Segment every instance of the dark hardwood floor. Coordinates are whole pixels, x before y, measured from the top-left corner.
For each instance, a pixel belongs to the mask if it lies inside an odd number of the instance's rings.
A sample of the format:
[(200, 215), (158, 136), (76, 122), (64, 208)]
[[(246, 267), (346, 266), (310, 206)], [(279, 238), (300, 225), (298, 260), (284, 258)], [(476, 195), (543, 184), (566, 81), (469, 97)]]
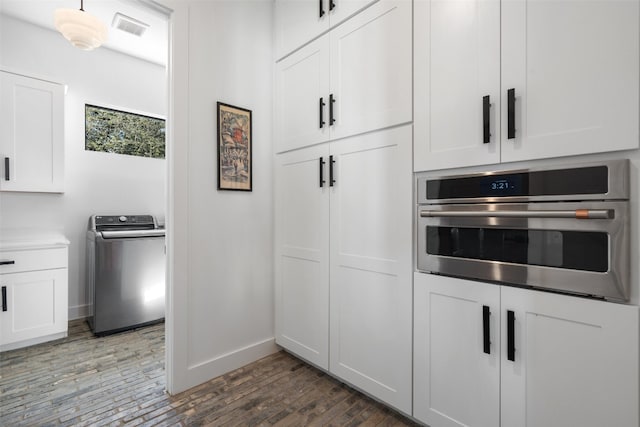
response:
[(0, 426), (101, 426), (105, 425), (154, 426), (413, 426), (417, 424), (284, 352), (280, 352), (179, 394), (171, 396), (165, 393), (164, 362), (164, 325), (160, 324), (96, 339), (84, 321), (73, 321), (66, 339), (22, 349), (0, 353)]

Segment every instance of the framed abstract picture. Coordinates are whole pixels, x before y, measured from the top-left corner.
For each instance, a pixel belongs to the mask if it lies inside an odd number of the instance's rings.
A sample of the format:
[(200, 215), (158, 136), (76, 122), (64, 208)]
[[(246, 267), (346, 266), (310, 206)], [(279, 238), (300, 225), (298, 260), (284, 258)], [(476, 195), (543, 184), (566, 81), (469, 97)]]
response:
[(217, 106), (218, 142), (218, 190), (252, 191), (252, 111), (219, 102)]

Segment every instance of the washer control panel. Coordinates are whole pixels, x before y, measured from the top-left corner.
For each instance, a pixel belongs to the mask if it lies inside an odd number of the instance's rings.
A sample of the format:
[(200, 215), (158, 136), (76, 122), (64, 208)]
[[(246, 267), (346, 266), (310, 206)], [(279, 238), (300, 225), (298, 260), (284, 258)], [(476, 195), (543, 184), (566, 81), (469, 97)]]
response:
[(98, 231), (120, 229), (151, 229), (156, 228), (156, 224), (153, 215), (96, 215), (94, 218), (95, 229)]

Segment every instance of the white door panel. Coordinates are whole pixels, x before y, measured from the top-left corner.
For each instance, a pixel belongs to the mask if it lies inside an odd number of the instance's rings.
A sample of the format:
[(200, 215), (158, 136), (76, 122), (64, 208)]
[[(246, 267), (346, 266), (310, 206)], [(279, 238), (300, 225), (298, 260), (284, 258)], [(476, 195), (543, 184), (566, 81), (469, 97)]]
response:
[[(329, 120), (328, 116), (329, 90), (329, 36), (324, 36), (282, 61), (276, 64), (276, 103), (275, 140), (276, 152), (282, 152), (315, 144), (329, 139)], [(321, 126), (320, 122), (321, 108), (325, 124)], [(320, 97), (327, 106), (320, 107)]]
[[(414, 135), (415, 154), (414, 167), (416, 171), (484, 164), (498, 163), (500, 159), (500, 125), (500, 1), (493, 0), (417, 0), (414, 5), (414, 67), (415, 89), (414, 103), (415, 125)], [(483, 96), (488, 96), (491, 106), (489, 114), (490, 138), (488, 143), (484, 143), (483, 132)]]
[[(500, 287), (495, 285), (415, 272), (414, 285), (414, 417), (432, 426), (480, 426), (493, 427), (499, 425), (500, 373), (500, 332)], [(491, 343), (488, 354), (484, 352), (483, 309), (486, 305), (490, 311), (488, 331)]]
[(411, 103), (412, 96), (411, 57), (411, 2), (407, 0), (386, 1), (382, 0), (331, 31), (331, 93), (335, 96), (334, 115), (336, 121), (331, 127), (331, 138), (336, 139), (398, 124), (410, 122), (412, 118)]
[[(319, 0), (275, 0), (275, 35), (276, 59), (281, 58), (314, 38), (329, 29), (329, 11), (328, 0), (322, 0), (322, 6)], [(321, 17), (321, 7), (324, 12)]]
[(397, 128), (358, 136), (332, 143), (332, 154), (336, 162), (334, 166), (336, 182), (331, 195), (331, 239), (330, 370), (338, 376), (406, 413), (411, 413), (411, 217), (412, 186), (411, 181), (411, 126)]
[(320, 157), (328, 162), (328, 145), (320, 145), (277, 156), (276, 177), (276, 341), (284, 347), (320, 367), (328, 370), (329, 262), (329, 195), (328, 182), (320, 187)]
[[(594, 427), (606, 425), (638, 426), (638, 357), (638, 307), (506, 287), (502, 287), (502, 341), (503, 351), (501, 356), (502, 376), (501, 391), (502, 425), (535, 427), (574, 426)], [(515, 361), (507, 360), (507, 309), (515, 313), (514, 331)]]
[(530, 1), (519, 0), (502, 2), (502, 99), (505, 107), (508, 88), (514, 88), (516, 93), (515, 116), (516, 139), (506, 139), (507, 109), (503, 108), (503, 127), (502, 162), (638, 148), (639, 59), (639, 6), (637, 1), (616, 0), (572, 1)]

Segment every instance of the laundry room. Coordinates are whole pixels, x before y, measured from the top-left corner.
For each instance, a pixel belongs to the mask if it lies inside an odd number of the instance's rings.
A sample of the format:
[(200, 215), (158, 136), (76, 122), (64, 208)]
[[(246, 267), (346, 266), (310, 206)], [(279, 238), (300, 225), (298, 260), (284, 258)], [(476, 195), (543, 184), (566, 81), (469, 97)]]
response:
[[(167, 19), (160, 14), (139, 4), (116, 1), (91, 3), (87, 5), (109, 28), (109, 37), (104, 45), (89, 51), (75, 47), (54, 28), (53, 4), (44, 7), (38, 2), (4, 2), (0, 17), (2, 32), (0, 48), (3, 79), (3, 103), (9, 101), (4, 92), (15, 86), (5, 82), (5, 76), (21, 80), (16, 83), (24, 93), (18, 91), (14, 103), (16, 110), (16, 134), (31, 128), (28, 136), (15, 134), (17, 138), (39, 140), (33, 147), (17, 148), (5, 163), (10, 180), (3, 180), (0, 196), (0, 225), (3, 241), (55, 239), (68, 241), (68, 304), (63, 302), (70, 320), (87, 318), (91, 307), (88, 286), (87, 236), (93, 215), (150, 215), (158, 226), (164, 225), (166, 200), (166, 161), (163, 135), (159, 152), (149, 154), (131, 147), (144, 144), (139, 135), (129, 136), (132, 131), (107, 114), (124, 116), (124, 120), (144, 119), (156, 121), (163, 132), (167, 109)], [(37, 94), (46, 93), (47, 86), (29, 92), (30, 82), (52, 87), (62, 93), (53, 95), (52, 111), (41, 111), (30, 106)], [(91, 127), (90, 114), (96, 110), (104, 115), (99, 120), (111, 120), (111, 129), (97, 137), (90, 134)], [(142, 37), (117, 28), (116, 14), (139, 24), (146, 35)], [(106, 143), (117, 139), (128, 143), (128, 149), (92, 146), (93, 140)], [(22, 159), (34, 156), (42, 159), (37, 171)], [(70, 6), (69, 2), (60, 1), (58, 7)], [(3, 104), (3, 116), (8, 117), (5, 108), (11, 107)], [(164, 266), (160, 265), (160, 276), (164, 276)], [(3, 121), (3, 133), (9, 131)], [(44, 184), (37, 181), (43, 175)], [(54, 118), (45, 121), (48, 114)]]

